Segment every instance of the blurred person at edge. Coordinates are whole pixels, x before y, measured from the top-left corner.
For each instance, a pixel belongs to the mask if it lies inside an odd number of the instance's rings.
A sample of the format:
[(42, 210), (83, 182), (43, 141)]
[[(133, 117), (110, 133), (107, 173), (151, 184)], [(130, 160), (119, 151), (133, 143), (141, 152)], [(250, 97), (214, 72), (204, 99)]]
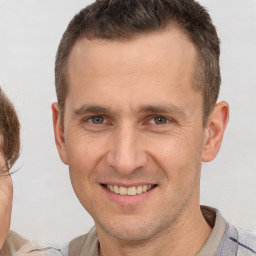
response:
[(43, 248), (34, 243), (31, 243), (12, 230), (9, 230), (10, 226), (13, 194), (13, 187), (11, 177), (9, 171), (19, 157), (20, 145), (20, 124), (15, 110), (13, 106), (0, 87), (0, 256), (23, 256), (27, 255), (34, 256), (49, 255), (55, 256), (61, 255), (59, 250), (50, 247), (46, 248)]
[(215, 28), (207, 11), (198, 2), (191, 0), (98, 0), (79, 12), (69, 24), (62, 38), (57, 53), (55, 67), (55, 81), (58, 103), (53, 103), (52, 108), (56, 143), (61, 160), (69, 166), (70, 179), (78, 199), (94, 220), (95, 225), (89, 233), (75, 239), (69, 243), (69, 256), (114, 256), (118, 255), (133, 256), (159, 256), (256, 255), (255, 235), (251, 232), (236, 228), (225, 221), (217, 209), (200, 205), (199, 198), (201, 163), (213, 160), (218, 153), (229, 116), (229, 105), (224, 101), (217, 103), (220, 84), (219, 56), (220, 52), (219, 39)]

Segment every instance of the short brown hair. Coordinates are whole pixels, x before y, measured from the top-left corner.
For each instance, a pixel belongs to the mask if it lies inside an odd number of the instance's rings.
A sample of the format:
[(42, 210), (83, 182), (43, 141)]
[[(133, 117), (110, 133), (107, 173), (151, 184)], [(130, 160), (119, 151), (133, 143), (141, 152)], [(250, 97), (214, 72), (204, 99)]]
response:
[(15, 110), (12, 104), (5, 94), (4, 93), (0, 87), (0, 135), (1, 139), (0, 148), (0, 153), (4, 158), (5, 162), (5, 166), (0, 166), (1, 170), (0, 174), (1, 173), (3, 168), (8, 170), (9, 171), (18, 158), (19, 157), (20, 145), (20, 126), (18, 118)]
[(203, 120), (205, 121), (216, 103), (218, 97), (221, 80), (219, 64), (220, 44), (216, 30), (206, 9), (197, 2), (193, 0), (96, 0), (96, 2), (81, 10), (72, 20), (69, 24), (63, 36), (57, 51), (55, 66), (55, 82), (58, 101), (60, 107), (62, 120), (64, 115), (65, 101), (68, 91), (67, 64), (67, 60), (74, 45), (79, 38), (84, 37), (89, 39), (128, 40), (140, 34), (164, 30), (173, 24), (184, 32), (192, 42), (197, 50), (197, 59), (195, 65), (195, 77), (193, 85), (196, 90), (201, 90), (203, 97)]

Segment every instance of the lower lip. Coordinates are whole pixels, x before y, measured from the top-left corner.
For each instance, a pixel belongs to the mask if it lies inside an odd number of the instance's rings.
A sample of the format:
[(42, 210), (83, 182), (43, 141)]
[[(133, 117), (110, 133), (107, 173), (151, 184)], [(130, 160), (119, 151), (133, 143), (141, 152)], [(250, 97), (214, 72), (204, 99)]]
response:
[(106, 188), (102, 186), (103, 189), (106, 193), (110, 200), (120, 205), (127, 206), (135, 205), (140, 203), (144, 201), (156, 190), (157, 186), (153, 188), (146, 192), (132, 196), (126, 195), (122, 195), (114, 193), (110, 191)]

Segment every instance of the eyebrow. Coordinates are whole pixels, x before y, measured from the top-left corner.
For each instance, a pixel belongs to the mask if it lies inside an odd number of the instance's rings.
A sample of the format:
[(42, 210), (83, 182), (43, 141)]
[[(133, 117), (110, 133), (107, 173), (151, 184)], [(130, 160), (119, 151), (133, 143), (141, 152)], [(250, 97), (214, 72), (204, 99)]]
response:
[[(138, 109), (137, 113), (151, 113), (174, 114), (185, 117), (185, 111), (182, 109), (176, 106), (171, 104), (166, 105), (162, 105), (158, 104), (160, 105), (143, 105)], [(110, 108), (98, 105), (93, 105), (85, 104), (78, 108), (73, 110), (74, 117), (75, 116), (80, 116), (85, 115), (89, 113), (93, 113), (98, 114), (100, 113), (103, 114), (111, 113)]]
[(138, 112), (147, 113), (161, 113), (165, 114), (170, 113), (174, 113), (180, 115), (185, 115), (185, 114), (184, 110), (174, 105), (170, 104), (166, 105), (145, 105), (140, 108)]
[(104, 114), (109, 112), (108, 108), (102, 106), (96, 105), (83, 105), (77, 109), (74, 109), (73, 112), (75, 116), (79, 116), (84, 115), (88, 113), (100, 113)]

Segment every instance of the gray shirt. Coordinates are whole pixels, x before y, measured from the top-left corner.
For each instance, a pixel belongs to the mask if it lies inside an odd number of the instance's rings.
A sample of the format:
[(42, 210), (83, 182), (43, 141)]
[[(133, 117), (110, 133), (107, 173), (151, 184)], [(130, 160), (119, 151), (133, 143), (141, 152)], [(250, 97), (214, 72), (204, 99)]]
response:
[[(256, 255), (256, 233), (252, 231), (245, 230), (237, 228), (226, 222), (224, 218), (221, 215), (218, 210), (208, 207), (202, 206), (201, 209), (204, 216), (206, 220), (213, 229), (207, 241), (204, 246), (196, 256), (252, 256)], [(99, 256), (99, 242), (97, 234), (95, 227), (93, 227), (90, 232), (73, 240), (69, 243), (68, 254), (70, 256)]]

